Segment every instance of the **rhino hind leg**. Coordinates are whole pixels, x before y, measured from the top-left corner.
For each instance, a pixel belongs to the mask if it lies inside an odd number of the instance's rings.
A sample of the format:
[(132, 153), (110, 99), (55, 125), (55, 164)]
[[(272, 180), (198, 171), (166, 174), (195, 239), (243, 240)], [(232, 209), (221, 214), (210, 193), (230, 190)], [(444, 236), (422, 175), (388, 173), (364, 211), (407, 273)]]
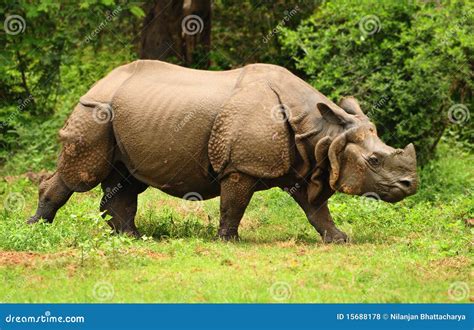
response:
[(125, 233), (135, 237), (140, 237), (139, 233), (134, 221), (137, 210), (137, 205), (138, 195), (149, 187), (140, 181), (133, 177), (122, 163), (117, 163), (107, 178), (101, 184), (104, 195), (103, 196), (100, 205), (100, 210), (105, 211), (103, 216), (109, 215), (111, 218), (108, 222), (111, 227), (118, 233)]
[(222, 239), (227, 240), (238, 240), (238, 228), (242, 217), (248, 205), (255, 190), (257, 179), (241, 173), (233, 173), (222, 179), (221, 183), (220, 204), (220, 224), (218, 232), (218, 236)]

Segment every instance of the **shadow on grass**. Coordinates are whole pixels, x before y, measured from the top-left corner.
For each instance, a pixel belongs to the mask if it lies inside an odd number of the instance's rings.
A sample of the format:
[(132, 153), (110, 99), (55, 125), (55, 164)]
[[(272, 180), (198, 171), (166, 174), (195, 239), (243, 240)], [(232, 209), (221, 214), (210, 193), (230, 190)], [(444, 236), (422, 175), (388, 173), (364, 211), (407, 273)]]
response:
[(139, 229), (142, 234), (152, 237), (157, 241), (170, 238), (174, 239), (179, 238), (200, 238), (206, 240), (210, 240), (216, 237), (217, 227), (212, 223), (204, 224), (198, 217), (192, 216), (186, 217), (183, 219), (169, 215), (160, 217), (157, 219), (148, 219), (139, 225)]
[[(163, 216), (153, 219), (146, 219), (146, 221), (142, 221), (138, 224), (139, 230), (142, 234), (151, 237), (156, 241), (160, 241), (168, 239), (193, 238), (198, 238), (206, 241), (213, 242), (221, 240), (217, 236), (217, 223), (211, 222), (203, 223), (202, 219), (192, 216), (182, 218), (170, 216)], [(267, 244), (283, 242), (292, 242), (300, 244), (317, 244), (322, 243), (316, 232), (310, 234), (306, 232), (298, 233), (288, 231), (276, 233), (269, 228), (263, 227), (259, 230), (240, 230), (240, 239), (230, 243), (257, 244)]]

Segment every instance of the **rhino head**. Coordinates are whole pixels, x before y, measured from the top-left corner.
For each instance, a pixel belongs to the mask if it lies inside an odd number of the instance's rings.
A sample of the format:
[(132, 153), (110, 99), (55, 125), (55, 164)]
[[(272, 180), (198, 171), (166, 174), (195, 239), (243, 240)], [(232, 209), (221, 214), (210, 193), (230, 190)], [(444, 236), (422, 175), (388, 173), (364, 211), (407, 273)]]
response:
[(388, 202), (395, 203), (416, 192), (418, 184), (416, 172), (416, 155), (414, 146), (410, 143), (403, 149), (396, 149), (385, 144), (377, 135), (376, 127), (361, 110), (359, 104), (353, 97), (342, 99), (339, 105), (346, 112), (336, 110), (323, 103), (318, 103), (318, 109), (324, 118), (343, 127), (341, 133), (334, 137), (328, 146), (327, 155), (329, 160), (330, 170), (329, 183), (333, 190), (355, 195), (371, 195)]

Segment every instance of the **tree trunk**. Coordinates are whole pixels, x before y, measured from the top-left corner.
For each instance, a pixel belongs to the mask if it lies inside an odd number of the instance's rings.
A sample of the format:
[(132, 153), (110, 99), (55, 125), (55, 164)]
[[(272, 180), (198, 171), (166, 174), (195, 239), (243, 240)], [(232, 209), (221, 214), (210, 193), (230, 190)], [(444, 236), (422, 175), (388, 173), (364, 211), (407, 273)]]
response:
[(164, 60), (168, 59), (172, 56), (176, 56), (180, 60), (181, 29), (180, 25), (182, 14), (183, 0), (155, 0), (155, 1), (144, 20), (141, 38), (141, 48), (140, 57), (143, 59), (155, 59)]
[(184, 16), (182, 22), (183, 49), (183, 53), (185, 57), (185, 62), (187, 66), (194, 64), (200, 67), (208, 67), (210, 63), (208, 57), (211, 41), (211, 0), (184, 0), (183, 12)]
[(208, 54), (210, 49), (211, 35), (211, 0), (156, 0), (148, 11), (143, 24), (141, 39), (140, 59), (155, 59), (176, 62), (183, 65), (204, 68), (209, 66)]

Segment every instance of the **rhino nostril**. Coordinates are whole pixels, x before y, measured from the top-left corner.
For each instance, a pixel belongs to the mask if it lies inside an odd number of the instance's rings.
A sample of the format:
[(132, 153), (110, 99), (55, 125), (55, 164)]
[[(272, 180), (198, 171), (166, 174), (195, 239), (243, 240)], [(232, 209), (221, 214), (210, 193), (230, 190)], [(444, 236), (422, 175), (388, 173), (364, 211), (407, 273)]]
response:
[(406, 188), (410, 188), (412, 184), (412, 182), (413, 181), (409, 180), (403, 179), (405, 180), (401, 180), (399, 181), (402, 186)]

